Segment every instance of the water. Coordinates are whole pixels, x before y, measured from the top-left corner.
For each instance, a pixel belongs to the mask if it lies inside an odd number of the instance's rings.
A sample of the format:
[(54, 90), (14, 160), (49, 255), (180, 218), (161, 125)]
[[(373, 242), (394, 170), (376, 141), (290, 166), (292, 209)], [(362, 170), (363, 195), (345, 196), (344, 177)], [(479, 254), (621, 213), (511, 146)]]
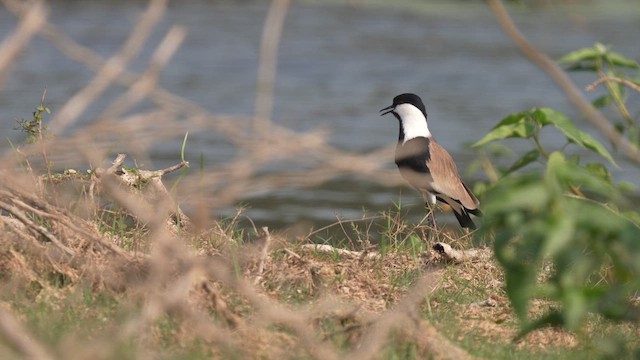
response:
[[(449, 149), (461, 169), (465, 169), (476, 157), (465, 145), (478, 139), (506, 115), (536, 106), (546, 106), (575, 115), (564, 96), (544, 74), (522, 56), (498, 26), (489, 10), (480, 2), (406, 3), (404, 8), (392, 9), (382, 6), (360, 6), (295, 3), (289, 11), (281, 43), (274, 114), (275, 121), (299, 131), (321, 127), (331, 129), (330, 143), (340, 148), (363, 152), (392, 144), (397, 137), (397, 122), (391, 117), (378, 117), (378, 109), (389, 105), (393, 96), (402, 92), (415, 92), (422, 96), (427, 106), (431, 130), (442, 145)], [(249, 116), (253, 111), (260, 36), (267, 6), (261, 2), (195, 2), (171, 3), (168, 13), (132, 68), (138, 72), (146, 67), (146, 60), (170, 25), (181, 24), (188, 29), (187, 39), (161, 77), (161, 85), (170, 91), (195, 102), (215, 113)], [(362, 216), (363, 207), (372, 213), (393, 207), (393, 201), (407, 203), (414, 217), (422, 215), (420, 198), (407, 188), (385, 188), (357, 178), (342, 178), (315, 189), (287, 188), (261, 196), (243, 199), (248, 215), (258, 223), (280, 228), (302, 223), (317, 227), (332, 221), (339, 215), (349, 218)], [(519, 27), (538, 46), (555, 59), (574, 49), (591, 46), (596, 42), (614, 45), (616, 50), (632, 58), (640, 59), (640, 48), (635, 34), (640, 33), (640, 15), (636, 2), (611, 2), (605, 8), (598, 3), (562, 8), (547, 6), (511, 10)], [(3, 137), (19, 143), (22, 136), (14, 130), (16, 117), (28, 117), (38, 101), (44, 86), (48, 86), (47, 105), (54, 111), (91, 79), (91, 71), (67, 59), (43, 39), (36, 38), (20, 58), (0, 94), (0, 131)], [(105, 56), (112, 55), (121, 45), (144, 6), (142, 2), (94, 2), (62, 1), (52, 8), (50, 19), (77, 41)], [(191, 133), (188, 154), (204, 154), (205, 167), (211, 168), (225, 160), (232, 150), (221, 137)], [(182, 134), (177, 134), (175, 141), (165, 143), (154, 150), (152, 167), (161, 167), (177, 162)], [(637, 169), (622, 161), (622, 169), (615, 171), (616, 179), (640, 184)], [(4, 8), (0, 13), (0, 34), (6, 34), (15, 27), (16, 21)], [(92, 122), (91, 115), (120, 93), (117, 87), (106, 93), (103, 101), (86, 113), (81, 123)], [(579, 85), (584, 86), (594, 80), (590, 74), (573, 74)], [(563, 139), (551, 135), (546, 144), (553, 146)], [(11, 151), (8, 142), (3, 140), (0, 149), (4, 153)], [(581, 122), (580, 127), (593, 133), (593, 129)], [(228, 207), (221, 214), (230, 214), (234, 209)], [(394, 166), (390, 158), (380, 160)]]

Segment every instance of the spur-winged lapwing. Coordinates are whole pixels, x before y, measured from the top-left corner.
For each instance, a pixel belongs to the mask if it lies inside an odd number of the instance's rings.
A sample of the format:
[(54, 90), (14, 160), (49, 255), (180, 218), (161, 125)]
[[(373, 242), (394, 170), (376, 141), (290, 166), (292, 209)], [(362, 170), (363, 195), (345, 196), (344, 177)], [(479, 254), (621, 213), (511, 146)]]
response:
[[(429, 209), (437, 200), (447, 204), (451, 207), (458, 221), (463, 228), (475, 229), (475, 225), (469, 214), (480, 216), (479, 201), (461, 179), (458, 173), (455, 163), (449, 153), (436, 142), (429, 130), (427, 122), (427, 115), (424, 104), (419, 96), (410, 93), (406, 93), (394, 97), (392, 105), (380, 110), (382, 116), (391, 112), (399, 121), (399, 137), (395, 155), (395, 161), (403, 178), (413, 187), (422, 193)], [(432, 222), (435, 227), (435, 220), (432, 212)]]

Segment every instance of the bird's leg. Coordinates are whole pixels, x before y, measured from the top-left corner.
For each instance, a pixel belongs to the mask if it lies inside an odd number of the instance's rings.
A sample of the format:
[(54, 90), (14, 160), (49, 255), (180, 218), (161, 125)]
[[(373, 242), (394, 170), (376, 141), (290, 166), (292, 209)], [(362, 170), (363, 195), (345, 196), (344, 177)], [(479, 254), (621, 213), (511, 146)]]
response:
[(435, 217), (435, 205), (431, 204), (427, 202), (426, 201), (425, 206), (427, 210), (427, 224), (432, 231), (437, 232), (436, 222)]
[(433, 235), (437, 236), (437, 230), (435, 218), (435, 206), (436, 200), (435, 195), (431, 194), (427, 194), (425, 197), (425, 207), (427, 210), (427, 221), (428, 233), (429, 235), (433, 234)]

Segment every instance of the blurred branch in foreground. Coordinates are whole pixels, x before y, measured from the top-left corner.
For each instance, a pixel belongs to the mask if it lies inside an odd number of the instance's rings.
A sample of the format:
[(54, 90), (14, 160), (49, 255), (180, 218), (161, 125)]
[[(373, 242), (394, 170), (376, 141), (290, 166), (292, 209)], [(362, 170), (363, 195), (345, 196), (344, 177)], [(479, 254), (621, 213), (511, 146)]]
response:
[(32, 4), (25, 12), (18, 27), (14, 33), (6, 38), (0, 45), (0, 88), (1, 88), (10, 66), (15, 60), (21, 50), (28, 44), (30, 40), (42, 27), (45, 22), (48, 13), (45, 8), (42, 2), (39, 1)]

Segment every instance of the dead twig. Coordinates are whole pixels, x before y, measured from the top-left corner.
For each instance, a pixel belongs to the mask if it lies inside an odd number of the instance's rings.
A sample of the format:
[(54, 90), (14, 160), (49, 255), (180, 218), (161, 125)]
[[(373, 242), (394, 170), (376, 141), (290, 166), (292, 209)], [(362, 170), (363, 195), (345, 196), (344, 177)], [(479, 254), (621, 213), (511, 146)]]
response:
[(210, 297), (214, 308), (217, 313), (224, 318), (228, 325), (232, 328), (237, 328), (242, 325), (244, 325), (243, 319), (230, 311), (227, 305), (222, 298), (219, 292), (209, 283), (209, 282), (205, 281), (201, 283), (201, 287)]
[(592, 83), (586, 86), (585, 90), (590, 92), (595, 90), (600, 84), (607, 82), (615, 82), (624, 85), (629, 88), (637, 92), (640, 92), (640, 86), (630, 80), (612, 76), (602, 76)]
[(147, 69), (129, 88), (127, 92), (123, 94), (108, 107), (98, 118), (115, 118), (121, 115), (133, 106), (148, 96), (156, 87), (157, 81), (161, 71), (168, 63), (175, 53), (183, 41), (186, 35), (186, 28), (179, 26), (174, 26), (169, 31), (152, 56)]
[(299, 260), (303, 259), (302, 258), (302, 257), (293, 251), (287, 248), (284, 248), (284, 251), (288, 253), (290, 255)]
[[(162, 176), (188, 166), (188, 162), (185, 161), (161, 170), (126, 169), (123, 165), (127, 154), (119, 154), (108, 169), (97, 168), (93, 173), (93, 180), (106, 186), (113, 195), (117, 195), (120, 200), (140, 221), (150, 223), (157, 219), (158, 210), (164, 208), (169, 226), (174, 230), (178, 230), (182, 228), (191, 226), (191, 220), (174, 201), (162, 181)], [(123, 185), (134, 192), (138, 201), (134, 201), (125, 195), (121, 194), (122, 190), (116, 186), (111, 186), (113, 181)], [(140, 190), (144, 189), (144, 195)], [(154, 211), (150, 210), (155, 207)]]
[(375, 259), (380, 258), (380, 254), (376, 252), (364, 251), (353, 251), (334, 247), (330, 245), (326, 244), (302, 244), (301, 249), (308, 251), (316, 251), (314, 252), (337, 254), (348, 257), (358, 259)]
[(48, 241), (52, 243), (61, 250), (68, 255), (73, 256), (75, 255), (75, 251), (71, 249), (62, 243), (58, 238), (42, 225), (37, 224), (26, 214), (16, 206), (5, 202), (0, 199), (0, 207), (15, 217), (29, 229), (38, 233), (45, 237)]
[(269, 8), (262, 33), (256, 95), (254, 129), (258, 133), (263, 133), (268, 130), (270, 123), (270, 119), (273, 107), (273, 91), (277, 70), (277, 61), (278, 47), (282, 32), (282, 30), (289, 6), (290, 0), (273, 0)]
[(0, 87), (1, 87), (7, 75), (9, 69), (22, 49), (39, 30), (46, 23), (46, 19), (48, 12), (41, 1), (29, 2), (29, 9), (23, 13), (22, 18), (15, 32), (6, 38), (0, 46)]
[(117, 79), (124, 70), (127, 64), (135, 58), (143, 48), (142, 45), (151, 34), (152, 30), (162, 17), (166, 8), (167, 0), (155, 0), (150, 2), (148, 7), (145, 13), (141, 15), (140, 20), (125, 43), (117, 54), (108, 60), (104, 65), (97, 73), (93, 80), (86, 86), (69, 99), (50, 122), (50, 128), (57, 133), (61, 133), (79, 117), (89, 106), (96, 99)]
[(448, 244), (442, 242), (438, 242), (433, 245), (433, 249), (446, 259), (454, 262), (459, 263), (467, 261), (485, 261), (491, 259), (491, 251), (487, 249), (480, 249), (458, 250), (454, 249)]

